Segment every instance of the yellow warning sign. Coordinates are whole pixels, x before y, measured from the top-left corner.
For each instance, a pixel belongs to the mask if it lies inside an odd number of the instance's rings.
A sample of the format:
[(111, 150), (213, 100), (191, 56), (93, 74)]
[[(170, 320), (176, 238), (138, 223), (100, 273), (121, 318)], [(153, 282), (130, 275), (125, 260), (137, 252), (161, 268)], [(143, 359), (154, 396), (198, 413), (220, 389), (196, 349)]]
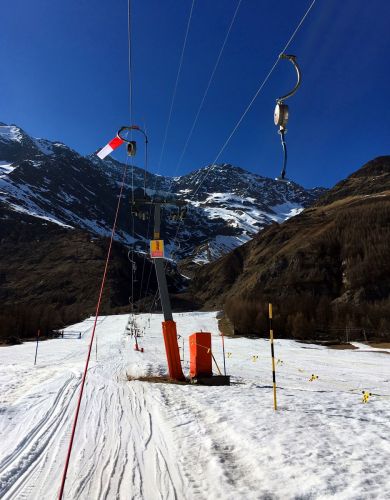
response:
[(164, 258), (164, 241), (162, 240), (151, 240), (150, 243), (150, 250), (151, 258)]

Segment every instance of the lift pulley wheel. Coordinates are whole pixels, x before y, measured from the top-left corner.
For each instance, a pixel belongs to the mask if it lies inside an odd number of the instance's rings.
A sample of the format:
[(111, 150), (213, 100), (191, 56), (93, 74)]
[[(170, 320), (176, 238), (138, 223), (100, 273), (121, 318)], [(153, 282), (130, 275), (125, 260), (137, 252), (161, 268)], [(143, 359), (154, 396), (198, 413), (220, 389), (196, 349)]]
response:
[(136, 141), (129, 141), (127, 144), (127, 150), (128, 156), (134, 157), (135, 156), (136, 156), (137, 147), (136, 146)]
[(274, 124), (283, 128), (287, 128), (286, 127), (288, 121), (289, 113), (289, 109), (288, 105), (281, 103), (277, 103), (275, 107), (274, 114)]

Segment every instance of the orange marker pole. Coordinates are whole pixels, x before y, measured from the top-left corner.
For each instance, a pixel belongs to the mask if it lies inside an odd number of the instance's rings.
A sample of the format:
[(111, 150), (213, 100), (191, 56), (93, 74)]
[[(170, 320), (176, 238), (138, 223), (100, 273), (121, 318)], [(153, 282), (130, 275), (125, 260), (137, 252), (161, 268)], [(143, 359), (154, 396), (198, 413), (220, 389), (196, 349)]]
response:
[(271, 347), (272, 367), (273, 387), (274, 409), (275, 410), (277, 410), (276, 383), (275, 365), (274, 348), (274, 344), (273, 327), (272, 322), (273, 316), (272, 305), (273, 304), (269, 303), (269, 318), (270, 340)]

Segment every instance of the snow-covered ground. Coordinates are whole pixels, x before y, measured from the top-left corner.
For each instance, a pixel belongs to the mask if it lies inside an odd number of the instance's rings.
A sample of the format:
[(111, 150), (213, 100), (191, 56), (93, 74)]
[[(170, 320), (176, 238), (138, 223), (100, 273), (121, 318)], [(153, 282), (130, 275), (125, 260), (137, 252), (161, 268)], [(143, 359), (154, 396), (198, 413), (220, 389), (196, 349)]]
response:
[[(233, 376), (231, 387), (207, 387), (128, 381), (127, 376), (164, 374), (166, 369), (161, 330), (161, 315), (137, 316), (138, 325), (146, 331), (140, 341), (145, 353), (133, 351), (133, 341), (124, 334), (127, 315), (102, 317), (97, 329), (97, 362), (93, 352), (65, 489), (67, 499), (292, 499), (390, 499), (390, 368), (390, 350), (382, 352), (362, 345), (356, 350), (335, 350), (288, 341), (276, 341), (278, 397), (279, 411), (273, 411), (271, 379), (270, 345), (266, 340), (225, 339), (227, 371)], [(6, 499), (54, 499), (58, 493), (81, 376), (93, 320), (89, 319), (78, 325), (72, 325), (68, 330), (83, 332), (82, 339), (68, 338), (42, 342), (39, 347), (37, 366), (33, 367), (35, 343), (0, 348), (0, 497)], [(174, 316), (185, 348), (185, 368), (188, 372), (188, 334), (200, 330), (213, 332), (213, 350), (222, 370), (221, 341), (214, 313), (187, 313)], [(361, 403), (362, 389), (373, 393), (366, 405)], [(319, 378), (310, 382), (312, 373)]]

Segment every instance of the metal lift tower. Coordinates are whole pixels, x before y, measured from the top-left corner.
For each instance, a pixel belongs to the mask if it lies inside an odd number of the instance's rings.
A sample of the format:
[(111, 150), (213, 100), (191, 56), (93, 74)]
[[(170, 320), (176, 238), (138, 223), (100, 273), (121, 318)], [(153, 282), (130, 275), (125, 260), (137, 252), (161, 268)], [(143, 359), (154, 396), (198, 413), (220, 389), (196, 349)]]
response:
[(162, 324), (162, 328), (170, 379), (179, 380), (185, 380), (182, 370), (179, 348), (178, 344), (176, 324), (173, 320), (171, 304), (167, 284), (164, 259), (164, 242), (161, 238), (160, 232), (161, 228), (161, 207), (164, 205), (173, 205), (177, 206), (179, 210), (185, 205), (184, 201), (177, 198), (161, 198), (147, 199), (145, 195), (143, 198), (133, 198), (132, 204), (134, 214), (146, 214), (149, 207), (154, 207), (154, 237), (150, 244), (150, 256), (154, 260), (159, 291), (164, 320)]
[(177, 198), (169, 197), (148, 197), (146, 193), (147, 169), (148, 147), (148, 138), (145, 132), (138, 125), (122, 126), (118, 131), (116, 137), (97, 153), (98, 158), (103, 159), (124, 143), (127, 144), (127, 150), (128, 156), (136, 156), (136, 141), (132, 140), (132, 132), (139, 132), (144, 135), (145, 149), (145, 169), (143, 190), (139, 189), (133, 190), (131, 199), (132, 209), (132, 213), (143, 220), (147, 219), (151, 212), (151, 208), (154, 207), (154, 238), (150, 241), (151, 258), (154, 259), (160, 296), (164, 318), (162, 325), (163, 334), (170, 378), (178, 381), (185, 380), (182, 369), (177, 338), (176, 324), (173, 320), (172, 311), (168, 290), (165, 272), (164, 257), (164, 241), (160, 239), (161, 213), (161, 207), (164, 205), (173, 205), (178, 207), (178, 219), (182, 218), (185, 214), (184, 201)]

